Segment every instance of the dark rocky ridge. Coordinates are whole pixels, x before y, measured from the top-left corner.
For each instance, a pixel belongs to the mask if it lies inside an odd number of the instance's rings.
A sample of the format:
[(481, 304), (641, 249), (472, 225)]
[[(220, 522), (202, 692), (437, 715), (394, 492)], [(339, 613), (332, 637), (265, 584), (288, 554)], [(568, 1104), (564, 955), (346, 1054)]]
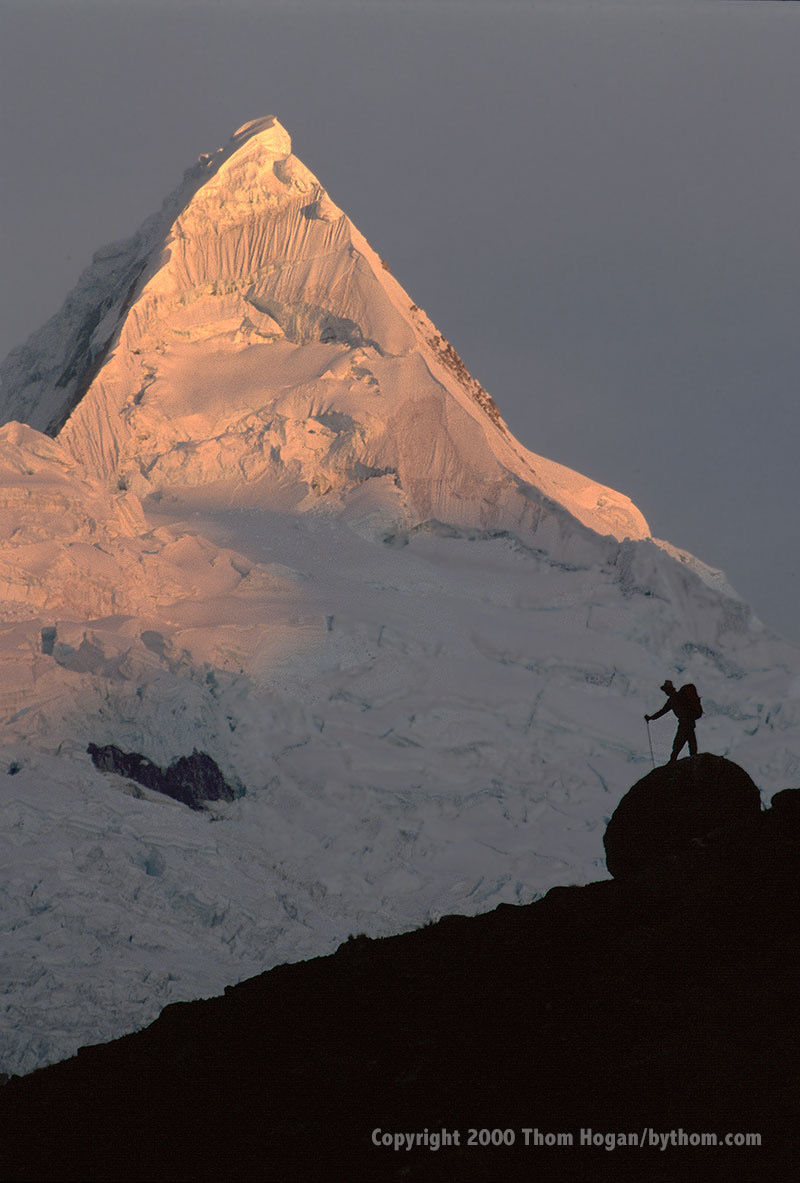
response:
[(98, 746), (90, 743), (86, 749), (97, 769), (126, 777), (145, 787), (169, 796), (196, 810), (204, 808), (206, 803), (220, 800), (233, 801), (238, 794), (225, 780), (215, 761), (207, 753), (193, 752), (191, 756), (179, 757), (165, 770), (138, 753), (126, 753), (113, 745)]
[[(207, 1000), (169, 1006), (150, 1028), (8, 1084), (0, 1092), (0, 1120), (6, 1130), (4, 1180), (442, 1180), (648, 1180), (787, 1180), (796, 1159), (798, 1121), (797, 908), (800, 901), (798, 791), (758, 816), (650, 864), (647, 875), (553, 890), (541, 901), (473, 917), (450, 917), (416, 932), (381, 940), (353, 937), (332, 956), (280, 967)], [(759, 1133), (759, 1147), (580, 1147), (580, 1132), (638, 1134), (649, 1127), (663, 1133)], [(460, 1131), (460, 1146), (396, 1151), (371, 1144), (373, 1132)], [(515, 1130), (515, 1146), (468, 1146), (468, 1129)], [(573, 1147), (524, 1146), (523, 1129), (573, 1134)], [(677, 771), (696, 783), (696, 766), (681, 760)]]

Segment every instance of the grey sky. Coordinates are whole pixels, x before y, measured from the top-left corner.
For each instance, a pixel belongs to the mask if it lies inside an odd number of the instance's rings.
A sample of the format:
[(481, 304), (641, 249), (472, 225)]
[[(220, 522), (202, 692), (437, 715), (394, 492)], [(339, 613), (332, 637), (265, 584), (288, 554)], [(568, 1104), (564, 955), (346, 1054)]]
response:
[(201, 152), (215, 150), (243, 121), (273, 112), (291, 132), (296, 153), (313, 170), (495, 398), (511, 427), (528, 447), (626, 492), (645, 513), (655, 533), (723, 568), (765, 623), (800, 641), (797, 502), (800, 254), (800, 4), (711, 0), (371, 0), (292, 0), (288, 3), (235, 0), (4, 0), (0, 14), (0, 108), (4, 168), (0, 212), (0, 356), (54, 313), (98, 245), (134, 232)]

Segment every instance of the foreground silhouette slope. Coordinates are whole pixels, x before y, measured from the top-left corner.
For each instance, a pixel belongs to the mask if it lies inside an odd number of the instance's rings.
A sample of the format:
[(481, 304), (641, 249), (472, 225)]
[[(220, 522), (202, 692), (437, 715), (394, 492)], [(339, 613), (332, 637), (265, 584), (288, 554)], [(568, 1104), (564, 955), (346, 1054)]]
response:
[[(419, 931), (378, 941), (354, 936), (332, 956), (277, 968), (208, 1000), (169, 1006), (150, 1028), (10, 1083), (0, 1091), (0, 1119), (6, 1132), (3, 1179), (147, 1180), (348, 1179), (757, 1179), (789, 1177), (797, 1130), (798, 856), (797, 792), (782, 794), (779, 807), (717, 829), (634, 877), (551, 891), (542, 901), (470, 918), (450, 917)], [(760, 1133), (761, 1146), (581, 1147), (580, 1130), (638, 1136), (649, 1128), (660, 1133)], [(397, 1151), (373, 1144), (372, 1133), (420, 1132), (460, 1131), (460, 1145)], [(514, 1146), (468, 1146), (468, 1129), (515, 1130)], [(524, 1146), (524, 1130), (573, 1134), (574, 1146)], [(701, 757), (681, 762), (688, 780)]]

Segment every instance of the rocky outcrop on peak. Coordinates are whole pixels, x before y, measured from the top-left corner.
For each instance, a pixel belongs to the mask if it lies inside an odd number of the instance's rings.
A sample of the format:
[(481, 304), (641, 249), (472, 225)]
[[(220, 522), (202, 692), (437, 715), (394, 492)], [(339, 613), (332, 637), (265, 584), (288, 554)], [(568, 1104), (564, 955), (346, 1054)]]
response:
[(209, 801), (233, 801), (238, 794), (226, 781), (215, 761), (206, 753), (194, 751), (190, 756), (181, 756), (165, 770), (138, 753), (126, 753), (113, 745), (98, 746), (90, 743), (87, 750), (94, 764), (98, 769), (125, 777), (145, 787), (175, 799), (195, 810), (203, 809)]

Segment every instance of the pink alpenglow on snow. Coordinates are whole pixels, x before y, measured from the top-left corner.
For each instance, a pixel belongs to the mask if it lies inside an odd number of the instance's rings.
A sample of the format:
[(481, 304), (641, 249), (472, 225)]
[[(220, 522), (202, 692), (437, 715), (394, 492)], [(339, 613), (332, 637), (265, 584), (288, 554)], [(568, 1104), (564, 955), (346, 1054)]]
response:
[[(649, 537), (647, 523), (628, 498), (523, 448), (509, 433), (491, 399), (308, 169), (292, 154), (290, 136), (273, 117), (244, 124), (221, 151), (201, 158), (163, 208), (132, 240), (99, 253), (61, 317), (50, 323), (3, 376), (5, 417), (19, 417), (58, 437), (93, 474), (142, 495), (210, 486), (258, 502), (258, 493), (306, 508), (326, 497), (331, 504), (369, 480), (380, 520), (409, 526), (431, 518), (471, 528), (520, 530), (544, 543), (564, 530), (563, 511), (593, 531), (620, 539)], [(83, 308), (80, 344), (63, 366), (63, 342)], [(31, 382), (29, 353), (47, 354), (49, 345), (55, 363)], [(103, 315), (97, 324), (97, 295), (103, 290)]]

